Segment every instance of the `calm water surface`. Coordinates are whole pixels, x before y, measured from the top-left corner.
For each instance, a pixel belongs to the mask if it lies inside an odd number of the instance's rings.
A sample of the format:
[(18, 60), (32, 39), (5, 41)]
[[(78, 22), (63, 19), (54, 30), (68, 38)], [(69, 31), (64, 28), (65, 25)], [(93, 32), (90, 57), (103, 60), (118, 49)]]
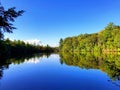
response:
[[(68, 55), (64, 56), (56, 54), (52, 54), (50, 55), (38, 55), (33, 57), (17, 59), (12, 59), (5, 61), (7, 62), (1, 62), (4, 63), (0, 65), (0, 90), (120, 90), (120, 86), (119, 75), (113, 76), (109, 72), (108, 72), (105, 70), (109, 68), (109, 66), (103, 66), (105, 64), (98, 64), (102, 62), (102, 61), (95, 63), (91, 63), (91, 60), (94, 58), (90, 59), (90, 57), (88, 57), (90, 60), (90, 65), (88, 60), (87, 62), (85, 58), (85, 56), (80, 58), (84, 59), (85, 60), (85, 61), (81, 62), (80, 61), (81, 59), (78, 62), (78, 56), (77, 59), (73, 59), (74, 57), (70, 55)], [(120, 67), (119, 67), (120, 63), (117, 64), (119, 64), (118, 66), (119, 68), (117, 69), (119, 72), (117, 72), (114, 70), (116, 74), (119, 74), (120, 71)], [(101, 66), (105, 67), (106, 68), (102, 68), (103, 67)], [(110, 66), (113, 68), (115, 67)], [(101, 68), (103, 69), (102, 71)]]

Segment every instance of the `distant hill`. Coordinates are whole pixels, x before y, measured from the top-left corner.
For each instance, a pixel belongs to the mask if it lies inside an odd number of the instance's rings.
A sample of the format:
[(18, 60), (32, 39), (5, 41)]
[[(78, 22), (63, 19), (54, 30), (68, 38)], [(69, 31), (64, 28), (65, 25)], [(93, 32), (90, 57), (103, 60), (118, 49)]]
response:
[(64, 39), (61, 39), (60, 42), (60, 51), (69, 52), (82, 52), (87, 51), (91, 52), (95, 51), (108, 52), (115, 52), (120, 51), (120, 26), (116, 25), (112, 24), (114, 23), (109, 23), (104, 29), (104, 30), (99, 31), (101, 32), (90, 34), (81, 34), (77, 36), (72, 37), (68, 37)]

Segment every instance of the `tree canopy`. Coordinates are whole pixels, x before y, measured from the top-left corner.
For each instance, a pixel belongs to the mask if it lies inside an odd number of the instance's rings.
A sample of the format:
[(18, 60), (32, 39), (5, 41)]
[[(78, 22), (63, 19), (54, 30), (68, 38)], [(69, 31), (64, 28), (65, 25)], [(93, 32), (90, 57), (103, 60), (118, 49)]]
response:
[(13, 26), (12, 22), (13, 22), (16, 20), (14, 19), (22, 15), (24, 12), (23, 10), (16, 11), (16, 7), (9, 8), (8, 10), (5, 10), (3, 6), (1, 4), (0, 7), (0, 39), (3, 39), (4, 37), (4, 32), (11, 33), (13, 32), (13, 29), (17, 29)]
[(81, 52), (88, 51), (86, 52), (98, 51), (111, 52), (111, 51), (113, 52), (120, 51), (120, 26), (116, 25), (112, 24), (114, 23), (109, 23), (104, 29), (104, 30), (99, 31), (101, 32), (90, 34), (81, 34), (77, 36), (72, 37), (68, 37), (63, 40), (61, 38), (60, 43), (60, 50), (66, 52)]

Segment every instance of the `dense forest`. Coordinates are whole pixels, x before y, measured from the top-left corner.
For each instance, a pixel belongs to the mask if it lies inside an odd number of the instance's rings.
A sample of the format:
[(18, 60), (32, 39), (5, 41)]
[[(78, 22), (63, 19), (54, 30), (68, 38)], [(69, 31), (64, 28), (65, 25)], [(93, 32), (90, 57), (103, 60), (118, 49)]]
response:
[(112, 24), (114, 23), (109, 23), (104, 29), (104, 30), (99, 31), (101, 32), (90, 34), (81, 34), (77, 36), (72, 37), (68, 37), (63, 40), (64, 39), (60, 39), (60, 51), (67, 52), (85, 52), (83, 51), (92, 52), (96, 51), (105, 52), (113, 52), (120, 51), (120, 26), (116, 25)]
[(38, 53), (47, 52), (45, 53), (52, 52), (56, 52), (57, 51), (57, 47), (51, 47), (48, 45), (45, 46), (37, 45), (26, 43), (24, 41), (16, 40), (12, 41), (8, 39), (3, 40), (5, 41), (1, 40), (0, 43), (0, 57), (2, 57), (15, 56), (20, 55), (18, 56), (23, 55), (37, 53)]

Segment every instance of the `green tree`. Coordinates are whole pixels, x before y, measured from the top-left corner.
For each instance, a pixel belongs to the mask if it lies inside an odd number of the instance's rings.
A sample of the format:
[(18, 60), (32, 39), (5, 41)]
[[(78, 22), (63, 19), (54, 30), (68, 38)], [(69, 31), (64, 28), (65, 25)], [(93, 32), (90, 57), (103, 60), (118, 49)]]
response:
[(61, 37), (59, 44), (59, 46), (60, 44), (59, 49), (62, 49), (63, 45), (63, 39)]
[(59, 42), (61, 42), (60, 45), (60, 51), (71, 52), (84, 52), (88, 51), (91, 52), (98, 51), (109, 52), (120, 51), (120, 26), (116, 25), (112, 24), (114, 23), (109, 23), (103, 30), (97, 33), (89, 34), (80, 34), (79, 36), (69, 37), (68, 37), (63, 40)]
[(13, 32), (13, 29), (17, 29), (13, 26), (12, 22), (16, 21), (15, 20), (16, 17), (17, 19), (17, 17), (22, 15), (24, 11), (22, 10), (18, 11), (14, 10), (17, 8), (14, 7), (10, 8), (7, 10), (5, 10), (3, 6), (0, 4), (0, 39), (3, 39), (4, 37), (4, 32), (11, 33)]

